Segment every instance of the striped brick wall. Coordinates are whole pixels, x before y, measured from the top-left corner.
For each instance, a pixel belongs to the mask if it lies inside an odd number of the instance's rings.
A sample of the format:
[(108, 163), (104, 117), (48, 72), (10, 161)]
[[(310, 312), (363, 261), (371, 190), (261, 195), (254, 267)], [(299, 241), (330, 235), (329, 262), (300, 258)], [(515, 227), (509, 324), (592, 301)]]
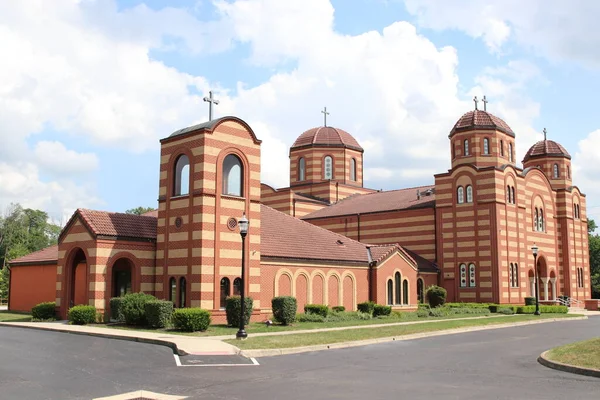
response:
[[(356, 150), (339, 147), (317, 147), (309, 147), (290, 149), (290, 183), (292, 187), (300, 183), (314, 183), (324, 181), (324, 158), (330, 155), (333, 159), (333, 176), (332, 180), (349, 185), (363, 187), (363, 153)], [(304, 158), (306, 167), (305, 177), (305, 181), (299, 181), (299, 177), (298, 162), (300, 158)], [(352, 157), (356, 160), (356, 181), (350, 180), (350, 165)]]
[[(451, 151), (452, 169), (462, 165), (476, 165), (480, 167), (499, 166), (507, 164), (516, 165), (516, 153), (515, 138), (500, 131), (479, 130), (454, 133), (451, 139)], [(489, 141), (489, 154), (484, 154), (484, 140), (486, 137)], [(512, 144), (513, 150), (513, 159), (511, 164), (509, 161), (509, 145)], [(464, 141), (469, 140), (469, 153), (467, 156), (464, 151)], [(500, 149), (504, 147), (503, 153)]]

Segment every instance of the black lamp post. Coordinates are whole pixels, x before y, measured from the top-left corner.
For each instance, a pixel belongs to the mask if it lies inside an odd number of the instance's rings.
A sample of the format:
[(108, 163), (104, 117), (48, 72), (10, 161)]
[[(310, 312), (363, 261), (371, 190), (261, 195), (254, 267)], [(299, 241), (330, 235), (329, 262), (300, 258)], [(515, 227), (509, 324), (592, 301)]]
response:
[(245, 238), (248, 231), (249, 221), (246, 217), (244, 213), (241, 219), (238, 220), (238, 224), (240, 228), (240, 233), (242, 241), (242, 252), (241, 275), (241, 282), (240, 295), (241, 301), (240, 314), (239, 329), (236, 334), (236, 338), (240, 340), (246, 339), (248, 335), (245, 330), (245, 264)]
[(534, 275), (535, 295), (535, 299), (536, 303), (535, 304), (536, 308), (534, 314), (539, 316), (540, 315), (539, 306), (538, 285), (537, 257), (538, 253), (538, 248), (534, 242), (534, 246), (531, 248), (534, 258)]

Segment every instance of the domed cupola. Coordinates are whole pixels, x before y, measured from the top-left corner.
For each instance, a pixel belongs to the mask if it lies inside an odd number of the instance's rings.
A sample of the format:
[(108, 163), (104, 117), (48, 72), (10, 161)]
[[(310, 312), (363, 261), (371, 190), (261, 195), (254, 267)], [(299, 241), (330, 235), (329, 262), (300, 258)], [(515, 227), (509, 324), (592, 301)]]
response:
[(540, 168), (546, 175), (555, 188), (572, 186), (571, 167), (571, 156), (562, 145), (554, 141), (547, 139), (547, 132), (544, 127), (544, 140), (535, 143), (527, 152), (523, 160), (523, 168)]
[(500, 166), (507, 164), (515, 165), (515, 134), (505, 121), (487, 111), (487, 100), (484, 95), (483, 100), (484, 110), (478, 110), (479, 100), (475, 97), (475, 109), (464, 114), (454, 125), (449, 135), (451, 146), (452, 167), (454, 168), (460, 165), (469, 164), (479, 167)]

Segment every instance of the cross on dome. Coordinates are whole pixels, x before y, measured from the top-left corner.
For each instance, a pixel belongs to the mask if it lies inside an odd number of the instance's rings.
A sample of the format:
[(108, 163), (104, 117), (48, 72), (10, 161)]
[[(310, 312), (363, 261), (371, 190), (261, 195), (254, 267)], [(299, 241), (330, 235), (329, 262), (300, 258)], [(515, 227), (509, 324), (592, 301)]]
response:
[(209, 103), (209, 121), (212, 121), (213, 111), (213, 104), (216, 105), (220, 104), (219, 103), (219, 100), (213, 98), (213, 94), (212, 91), (209, 91), (209, 96), (204, 97), (203, 100), (204, 101)]
[(324, 114), (324, 127), (328, 126), (327, 125), (327, 115), (331, 114), (328, 111), (327, 113), (327, 108), (325, 107), (323, 108), (325, 109), (320, 112)]

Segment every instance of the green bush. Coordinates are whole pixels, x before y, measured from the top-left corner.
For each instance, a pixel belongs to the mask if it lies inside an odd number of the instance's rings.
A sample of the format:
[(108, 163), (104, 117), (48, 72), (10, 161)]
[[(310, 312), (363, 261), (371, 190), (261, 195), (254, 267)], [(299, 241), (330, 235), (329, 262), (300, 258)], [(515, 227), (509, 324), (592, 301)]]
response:
[(31, 313), (33, 319), (39, 321), (50, 320), (54, 320), (56, 317), (56, 302), (44, 302), (38, 304), (32, 308)]
[(526, 297), (524, 298), (525, 302), (525, 306), (535, 306), (535, 297)]
[(297, 317), (297, 321), (300, 322), (325, 322), (326, 320), (327, 319), (320, 314), (312, 313), (306, 313), (304, 314), (299, 314)]
[(469, 314), (484, 315), (488, 315), (490, 314), (490, 310), (488, 307), (484, 308), (476, 308), (478, 307), (472, 308), (467, 307), (465, 308), (451, 308), (445, 309), (451, 312), (447, 315), (454, 314)]
[(131, 293), (124, 296), (121, 306), (122, 313), (126, 324), (142, 326), (147, 324), (145, 313), (145, 304), (150, 301), (156, 301), (155, 297), (151, 295), (143, 293)]
[[(540, 305), (540, 313), (568, 313), (568, 307), (566, 306), (544, 305)], [(515, 308), (517, 314), (535, 314), (535, 306), (519, 306)]]
[(368, 320), (372, 319), (372, 314), (367, 313), (359, 311), (356, 314), (357, 319), (360, 320)]
[(389, 306), (376, 304), (374, 306), (373, 313), (373, 317), (384, 316), (388, 316), (391, 314), (392, 308), (393, 307)]
[[(234, 327), (238, 327), (240, 322), (241, 302), (241, 296), (231, 296), (226, 298), (226, 317), (228, 325)], [(249, 297), (245, 297), (245, 305), (244, 322), (246, 326), (249, 323), (253, 308), (253, 299)]]
[(447, 309), (440, 307), (436, 307), (438, 308), (433, 308), (429, 310), (429, 316), (432, 317), (438, 318), (447, 316), (452, 314), (455, 313), (449, 310), (451, 309)]
[(158, 300), (146, 302), (144, 308), (145, 312), (145, 316), (147, 321), (148, 326), (155, 328), (164, 328), (170, 324), (174, 308), (172, 301)]
[(96, 322), (96, 309), (94, 306), (86, 305), (78, 305), (73, 307), (68, 310), (68, 319), (72, 324), (79, 325), (84, 325)]
[(500, 314), (510, 315), (514, 315), (515, 313), (513, 309), (511, 308), (506, 307), (502, 307), (495, 311), (496, 312)]
[(425, 303), (419, 303), (418, 305), (418, 309), (428, 309), (430, 308), (429, 304)]
[(333, 312), (342, 312), (346, 311), (345, 307), (343, 306), (333, 306), (332, 309)]
[[(297, 301), (295, 297), (289, 296), (280, 296), (272, 299), (271, 303), (272, 307), (273, 316), (276, 321), (284, 325), (288, 325), (292, 323), (296, 320), (297, 306)], [(239, 310), (238, 313), (239, 316)]]
[(371, 317), (373, 314), (374, 308), (376, 303), (368, 301), (370, 302), (366, 302), (360, 303), (357, 305), (357, 310), (363, 313), (369, 314)]
[(444, 307), (453, 308), (488, 308), (492, 304), (486, 303), (446, 303), (445, 302)]
[(326, 321), (327, 322), (332, 322), (351, 321), (360, 320), (359, 315), (358, 317), (358, 312), (332, 312), (327, 316)]
[(429, 315), (430, 309), (423, 308), (419, 308), (416, 313), (418, 318), (425, 318), (429, 317)]
[(444, 304), (446, 300), (447, 292), (444, 288), (435, 285), (428, 288), (426, 293), (426, 297), (430, 306), (434, 308), (440, 306)]
[(117, 322), (125, 322), (125, 318), (123, 314), (123, 302), (124, 298), (122, 297), (115, 297), (110, 299), (110, 316), (111, 320), (113, 320)]
[(304, 310), (306, 314), (318, 314), (326, 318), (329, 313), (329, 309), (327, 305), (313, 304), (307, 304), (304, 306)]
[(180, 308), (182, 309), (177, 309), (173, 312), (172, 317), (173, 324), (176, 329), (188, 332), (205, 331), (209, 326), (211, 322), (210, 313), (206, 310), (199, 308)]

